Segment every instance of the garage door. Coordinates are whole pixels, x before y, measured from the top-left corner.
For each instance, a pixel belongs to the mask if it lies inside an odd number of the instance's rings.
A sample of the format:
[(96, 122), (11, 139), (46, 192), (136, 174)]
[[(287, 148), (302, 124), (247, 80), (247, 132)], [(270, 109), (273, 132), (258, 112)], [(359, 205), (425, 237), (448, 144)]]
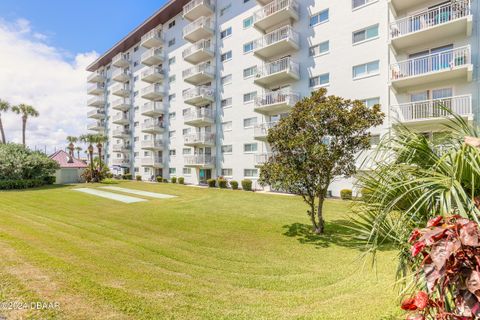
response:
[(62, 180), (60, 183), (64, 184), (73, 183), (77, 183), (79, 182), (78, 175), (78, 169), (62, 169), (62, 175), (61, 173)]

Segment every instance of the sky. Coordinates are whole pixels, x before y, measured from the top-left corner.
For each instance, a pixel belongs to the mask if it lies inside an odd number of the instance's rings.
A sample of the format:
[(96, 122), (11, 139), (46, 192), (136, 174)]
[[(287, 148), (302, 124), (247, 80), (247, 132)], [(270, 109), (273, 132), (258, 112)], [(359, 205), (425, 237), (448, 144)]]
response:
[[(8, 101), (12, 104), (26, 103), (34, 106), (40, 113), (40, 117), (31, 119), (27, 124), (27, 143), (30, 147), (50, 151), (64, 147), (66, 135), (79, 135), (85, 133), (88, 121), (86, 114), (91, 108), (86, 108), (86, 79), (88, 74), (84, 69), (101, 54), (150, 16), (164, 4), (167, 0), (0, 0), (0, 98)], [(19, 116), (11, 113), (2, 115), (8, 142), (21, 142), (21, 124)]]

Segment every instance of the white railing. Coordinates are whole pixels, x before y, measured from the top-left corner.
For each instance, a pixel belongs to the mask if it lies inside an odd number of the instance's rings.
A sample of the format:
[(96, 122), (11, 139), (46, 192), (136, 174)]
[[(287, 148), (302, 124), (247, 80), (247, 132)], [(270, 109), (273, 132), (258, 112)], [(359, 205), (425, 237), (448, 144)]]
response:
[(202, 154), (198, 155), (184, 156), (184, 161), (185, 165), (214, 165), (215, 163), (215, 156), (205, 154)]
[(141, 164), (143, 165), (152, 166), (157, 165), (161, 165), (163, 161), (162, 162), (162, 158), (158, 157), (144, 157), (146, 158), (141, 158)]
[(104, 128), (104, 124), (98, 122), (96, 123), (88, 124), (87, 127), (88, 130), (97, 130), (97, 129), (99, 130)]
[(470, 46), (467, 46), (458, 48), (411, 59), (390, 65), (391, 73), (391, 80), (395, 80), (429, 73), (438, 72), (449, 70), (470, 64), (471, 62)]
[(212, 5), (211, 1), (209, 0), (192, 0), (183, 7), (183, 15), (187, 14), (189, 12), (196, 7), (203, 4), (204, 5), (211, 7)]
[(111, 105), (113, 109), (114, 108), (122, 105), (130, 105), (131, 103), (132, 102), (128, 99), (117, 99), (113, 101)]
[(112, 147), (113, 152), (126, 152), (130, 150), (130, 145), (118, 144), (114, 144)]
[(152, 84), (142, 89), (142, 93), (143, 95), (153, 93), (163, 94), (163, 86), (162, 86), (158, 84)]
[(129, 165), (130, 161), (129, 159), (120, 159), (116, 158), (118, 159), (111, 159), (112, 163), (112, 165), (117, 166), (122, 166)]
[(116, 64), (116, 63), (121, 61), (129, 63), (128, 55), (124, 53), (120, 53), (118, 54), (112, 58), (112, 64)]
[(128, 69), (115, 69), (112, 73), (112, 78), (115, 78), (119, 76), (124, 75), (128, 77), (129, 75), (130, 74)]
[(163, 39), (163, 35), (161, 30), (157, 29), (153, 29), (141, 37), (141, 41), (142, 43), (154, 38), (159, 40), (162, 41)]
[(141, 112), (143, 113), (148, 112), (161, 112), (161, 113), (165, 112), (165, 109), (163, 104), (159, 102), (147, 102), (149, 103), (145, 103), (141, 108)]
[(196, 65), (185, 70), (183, 70), (182, 74), (183, 78), (186, 78), (193, 75), (200, 73), (207, 73), (212, 74), (214, 73), (214, 69), (212, 65), (209, 63), (202, 63), (198, 65)]
[(161, 58), (162, 60), (163, 56), (163, 49), (161, 48), (152, 48), (148, 50), (141, 55), (141, 61), (143, 61), (155, 56)]
[(430, 28), (439, 25), (447, 23), (451, 21), (465, 17), (471, 14), (471, 7), (470, 0), (458, 0), (451, 3), (448, 3), (431, 9), (427, 9), (424, 11), (395, 21), (390, 24), (390, 34), (391, 38), (395, 38), (412, 33)]
[(157, 67), (150, 67), (141, 73), (141, 77), (142, 79), (149, 76), (156, 74), (159, 75), (163, 75), (164, 73), (162, 69), (163, 68)]
[(129, 89), (128, 85), (124, 84), (117, 84), (112, 87), (112, 93), (125, 91), (129, 91)]
[(159, 129), (163, 129), (164, 127), (163, 122), (160, 121), (155, 119), (149, 119), (143, 123), (142, 124), (141, 128), (143, 129), (141, 130), (150, 130), (155, 129), (153, 130)]
[(87, 77), (87, 81), (90, 82), (94, 80), (96, 80), (101, 79), (99, 80), (103, 81), (104, 77), (103, 73), (99, 71), (96, 71), (92, 73)]
[(184, 27), (183, 32), (183, 36), (187, 35), (192, 32), (199, 28), (206, 28), (213, 29), (214, 27), (213, 22), (211, 18), (205, 17), (202, 16), (196, 20)]
[(214, 114), (213, 110), (206, 108), (190, 108), (184, 115), (184, 121), (192, 121), (196, 120), (205, 119), (205, 118), (213, 120), (214, 116)]
[(254, 128), (254, 136), (257, 137), (266, 137), (268, 134), (269, 129), (273, 128), (274, 126), (278, 124), (278, 121), (272, 121), (274, 122), (270, 122), (257, 125)]
[(463, 116), (467, 116), (472, 114), (472, 99), (471, 95), (464, 95), (462, 96), (454, 96), (445, 98), (414, 102), (393, 106), (392, 108), (398, 115), (398, 120), (402, 122), (406, 122), (420, 120), (435, 118), (441, 118), (450, 116), (449, 110), (456, 114)]
[(182, 57), (184, 58), (200, 50), (202, 50), (206, 49), (212, 51), (214, 50), (212, 45), (212, 41), (208, 39), (204, 39), (199, 41), (190, 46), (182, 52)]
[(214, 96), (215, 90), (208, 86), (196, 86), (198, 87), (190, 88), (183, 92), (183, 96), (184, 100), (188, 100), (189, 99), (203, 96), (207, 98), (214, 99)]
[(105, 85), (101, 83), (96, 83), (98, 84), (92, 84), (88, 86), (87, 87), (87, 92), (89, 93), (95, 90), (103, 90), (105, 89)]
[(113, 116), (112, 121), (115, 122), (121, 121), (124, 120), (129, 121), (128, 117), (126, 116), (122, 113), (117, 113), (117, 114)]
[(87, 100), (87, 104), (89, 105), (96, 104), (104, 104), (105, 102), (105, 98), (102, 96), (97, 96), (93, 97)]
[(266, 5), (261, 9), (255, 12), (254, 15), (254, 21), (258, 21), (268, 17), (282, 10), (287, 9), (293, 10), (297, 12), (298, 15), (299, 10), (299, 6), (296, 0), (274, 0)]
[(213, 144), (215, 141), (215, 134), (213, 133), (201, 133), (197, 134), (193, 134), (185, 135), (184, 138), (184, 143), (187, 144), (197, 143), (208, 144)]
[(289, 25), (288, 25), (267, 34), (260, 38), (254, 41), (254, 49), (257, 50), (271, 45), (284, 40), (288, 40), (294, 42), (298, 44), (299, 42), (299, 34), (293, 30), (293, 28)]
[(124, 129), (117, 129), (112, 131), (113, 136), (124, 136), (129, 135), (129, 131)]
[(278, 91), (267, 92), (262, 95), (255, 98), (255, 107), (262, 107), (275, 104), (284, 103), (289, 104), (287, 105), (294, 106), (300, 99), (300, 94), (298, 93), (287, 91), (280, 90)]
[(262, 154), (256, 154), (254, 157), (254, 161), (255, 165), (262, 165), (266, 163), (272, 155), (271, 153), (264, 153)]
[(160, 140), (147, 140), (145, 141), (141, 141), (141, 148), (161, 148), (163, 147), (163, 142)]
[(96, 115), (100, 115), (105, 116), (105, 112), (102, 110), (95, 109), (95, 110), (90, 111), (87, 113), (87, 117), (91, 117)]
[(272, 75), (276, 73), (285, 72), (289, 72), (297, 74), (299, 73), (299, 64), (295, 62), (289, 57), (286, 57), (272, 62), (266, 63), (264, 65), (257, 68), (257, 73), (256, 77), (263, 77)]

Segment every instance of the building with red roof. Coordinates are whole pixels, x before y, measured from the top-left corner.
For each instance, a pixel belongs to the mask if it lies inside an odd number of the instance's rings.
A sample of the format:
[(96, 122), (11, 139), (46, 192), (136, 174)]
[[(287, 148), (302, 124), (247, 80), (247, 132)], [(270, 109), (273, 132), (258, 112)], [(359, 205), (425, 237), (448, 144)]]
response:
[(60, 165), (60, 169), (57, 170), (55, 175), (56, 177), (56, 184), (61, 184), (78, 183), (83, 182), (82, 175), (84, 171), (87, 167), (86, 163), (74, 157), (71, 157), (66, 151), (60, 150), (49, 156), (53, 160), (54, 160)]

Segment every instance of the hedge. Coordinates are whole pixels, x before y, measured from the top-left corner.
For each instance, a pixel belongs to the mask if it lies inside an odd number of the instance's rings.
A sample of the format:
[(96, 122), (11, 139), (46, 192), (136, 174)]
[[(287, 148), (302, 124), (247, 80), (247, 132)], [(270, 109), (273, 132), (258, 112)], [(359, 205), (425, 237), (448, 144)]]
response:
[(207, 180), (208, 186), (208, 187), (213, 188), (217, 187), (216, 186), (216, 180), (214, 179), (209, 179)]
[(171, 179), (171, 183), (175, 183), (173, 184), (177, 183), (177, 178), (176, 177), (172, 177)]
[(136, 178), (137, 181), (142, 181), (142, 176), (141, 175), (137, 175)]
[(222, 189), (226, 189), (228, 185), (227, 180), (223, 179), (218, 179), (218, 187)]
[(122, 177), (123, 180), (132, 180), (132, 174), (128, 173), (129, 174), (123, 174)]
[(352, 200), (352, 190), (348, 189), (344, 189), (340, 191), (340, 195), (341, 199), (346, 200)]
[(238, 186), (239, 186), (238, 182), (234, 180), (232, 180), (231, 182), (230, 180), (230, 185), (233, 190), (238, 190)]
[(183, 186), (184, 182), (184, 178), (183, 177), (179, 177), (178, 180), (178, 184), (182, 184)]
[(161, 176), (157, 176), (156, 178), (157, 182), (163, 182), (163, 178)]
[(45, 180), (39, 179), (25, 179), (21, 180), (0, 180), (0, 190), (6, 190), (25, 189), (39, 187), (43, 185), (47, 184)]
[(252, 180), (248, 179), (245, 179), (241, 181), (242, 189), (246, 191), (252, 191), (252, 187), (253, 183)]

